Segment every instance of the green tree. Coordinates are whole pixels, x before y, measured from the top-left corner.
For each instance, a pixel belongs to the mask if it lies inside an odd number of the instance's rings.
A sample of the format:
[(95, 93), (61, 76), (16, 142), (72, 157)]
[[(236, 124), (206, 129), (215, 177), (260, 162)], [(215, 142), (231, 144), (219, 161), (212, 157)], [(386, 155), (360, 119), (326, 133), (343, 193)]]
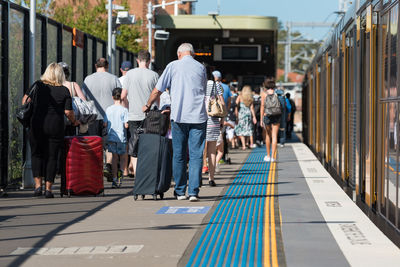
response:
[[(106, 40), (107, 38), (107, 9), (105, 8), (106, 0), (97, 0), (97, 2), (94, 6), (90, 6), (88, 0), (80, 1), (70, 0), (67, 4), (60, 6), (54, 1), (50, 4), (50, 8), (53, 19), (68, 26), (73, 27), (97, 37)], [(135, 40), (141, 37), (139, 29), (137, 25), (121, 25), (118, 29), (119, 34), (117, 34), (117, 45), (130, 51), (136, 52), (140, 49), (139, 45)], [(123, 0), (121, 5), (128, 9), (128, 5), (127, 0)], [(115, 11), (113, 15), (116, 15)]]
[[(37, 12), (50, 17), (59, 22), (70, 27), (75, 28), (107, 41), (107, 33), (108, 29), (107, 24), (107, 17), (108, 13), (105, 6), (109, 2), (105, 0), (97, 0), (97, 4), (91, 5), (89, 4), (88, 0), (70, 0), (61, 6), (54, 0), (37, 0)], [(138, 21), (136, 25), (121, 25), (118, 29), (117, 40), (117, 46), (124, 48), (132, 52), (136, 52), (141, 48), (135, 40), (141, 38), (141, 34), (139, 28), (141, 21)], [(14, 0), (14, 2), (23, 6), (29, 7), (30, 0)], [(127, 0), (123, 0), (120, 5), (124, 6), (128, 11), (128, 4)], [(113, 15), (115, 16), (117, 12), (113, 11)]]
[[(36, 3), (37, 12), (44, 15), (49, 15), (49, 6), (51, 2), (51, 0), (37, 0)], [(28, 8), (30, 5), (30, 0), (12, 0), (10, 1), (20, 5)]]

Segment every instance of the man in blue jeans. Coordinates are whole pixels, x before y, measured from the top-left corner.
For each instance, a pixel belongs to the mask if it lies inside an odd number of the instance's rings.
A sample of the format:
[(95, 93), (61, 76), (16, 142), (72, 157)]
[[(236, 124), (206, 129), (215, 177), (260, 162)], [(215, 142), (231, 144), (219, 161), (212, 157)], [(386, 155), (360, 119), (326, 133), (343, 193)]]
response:
[[(175, 182), (175, 194), (178, 200), (183, 200), (187, 199), (186, 192), (186, 187), (188, 187), (189, 201), (198, 201), (199, 190), (203, 157), (203, 153), (205, 142), (207, 117), (205, 99), (207, 80), (206, 70), (204, 66), (193, 58), (194, 54), (194, 50), (192, 45), (188, 43), (184, 43), (179, 46), (177, 53), (178, 59), (168, 64), (152, 92), (146, 105), (142, 108), (143, 112), (147, 112), (155, 100), (168, 88), (170, 89), (171, 103), (171, 120), (173, 152), (173, 174)], [(187, 151), (189, 148), (189, 185), (187, 182), (186, 172), (187, 160)]]

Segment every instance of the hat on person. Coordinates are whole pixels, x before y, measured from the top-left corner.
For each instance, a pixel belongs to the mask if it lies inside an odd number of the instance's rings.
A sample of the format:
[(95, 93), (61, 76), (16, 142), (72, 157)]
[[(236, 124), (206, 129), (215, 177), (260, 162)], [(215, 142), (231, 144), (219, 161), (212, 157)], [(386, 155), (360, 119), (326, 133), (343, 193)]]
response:
[(277, 95), (283, 95), (284, 93), (284, 91), (280, 89), (276, 89), (275, 92)]
[(221, 78), (222, 76), (220, 71), (216, 70), (212, 72), (212, 74), (214, 77)]
[(122, 70), (126, 71), (132, 68), (132, 63), (129, 61), (124, 61), (123, 63), (122, 61), (121, 68)]

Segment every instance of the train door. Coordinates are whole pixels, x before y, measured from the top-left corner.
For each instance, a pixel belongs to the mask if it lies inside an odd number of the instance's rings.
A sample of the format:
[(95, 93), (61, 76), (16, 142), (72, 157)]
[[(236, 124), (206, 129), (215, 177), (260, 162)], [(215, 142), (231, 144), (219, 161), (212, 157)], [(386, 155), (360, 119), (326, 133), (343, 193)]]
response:
[(309, 144), (311, 147), (315, 146), (315, 142), (314, 137), (315, 136), (314, 131), (315, 126), (314, 125), (315, 121), (314, 116), (315, 116), (314, 103), (314, 92), (315, 88), (314, 79), (314, 72), (313, 69), (309, 77), (309, 94), (308, 96), (309, 104), (308, 108), (309, 112), (309, 116), (308, 120), (309, 124)]
[(343, 180), (345, 177), (345, 153), (346, 147), (345, 143), (346, 137), (345, 130), (346, 132), (346, 103), (345, 105), (346, 99), (346, 80), (347, 74), (346, 43), (345, 45), (346, 40), (345, 33), (342, 33), (340, 40), (340, 61), (339, 84), (339, 120), (338, 124), (339, 132), (339, 170), (338, 174)]
[(337, 173), (340, 174), (340, 156), (339, 158), (340, 152), (340, 104), (339, 106), (340, 100), (340, 76), (341, 78), (340, 69), (341, 62), (340, 59), (340, 42), (338, 41), (336, 45), (336, 54), (333, 61), (333, 78), (334, 84), (332, 88), (332, 113), (333, 119), (332, 124), (333, 134), (333, 166)]
[(321, 77), (320, 70), (320, 64), (317, 64), (315, 72), (316, 73), (315, 86), (315, 113), (314, 113), (316, 117), (315, 122), (316, 120), (315, 129), (316, 134), (315, 141), (315, 145), (318, 158), (320, 159), (321, 145), (321, 135), (320, 112), (320, 108), (321, 104), (320, 99), (321, 90), (320, 85), (320, 75)]
[(360, 42), (360, 52), (363, 59), (360, 66), (361, 72), (361, 99), (362, 103), (361, 112), (361, 128), (362, 129), (361, 142), (362, 149), (361, 152), (361, 171), (360, 192), (361, 198), (367, 205), (372, 206), (375, 201), (375, 171), (376, 167), (375, 162), (376, 155), (375, 150), (376, 111), (376, 89), (375, 82), (376, 66), (376, 62), (375, 58), (376, 54), (376, 24), (373, 23), (373, 16), (372, 7), (370, 4), (363, 13), (361, 19)]
[[(364, 83), (366, 54), (365, 45), (365, 17), (357, 17), (357, 41), (356, 43), (357, 59), (356, 65), (357, 63), (356, 71), (357, 69), (356, 90), (359, 98), (360, 104), (359, 109), (360, 113), (357, 117), (361, 129), (365, 129), (366, 125), (365, 124), (364, 117), (366, 113), (365, 100)], [(360, 129), (358, 140), (356, 145), (360, 147), (359, 157), (356, 163), (359, 167), (359, 177), (356, 181), (356, 193), (360, 200), (365, 201), (365, 180), (364, 178), (365, 170), (363, 158), (364, 158), (364, 149), (365, 131)]]
[(326, 71), (325, 78), (325, 84), (326, 88), (325, 95), (325, 122), (326, 132), (325, 141), (326, 139), (325, 146), (325, 163), (329, 165), (331, 165), (331, 161), (332, 157), (331, 158), (332, 146), (332, 140), (331, 138), (332, 134), (331, 119), (332, 121), (331, 112), (331, 105), (332, 105), (331, 101), (332, 71), (332, 56), (327, 53), (325, 56), (325, 67), (326, 65), (325, 73)]
[(358, 109), (357, 94), (355, 88), (355, 67), (356, 57), (354, 41), (356, 36), (355, 35), (356, 30), (352, 27), (346, 36), (346, 45), (348, 64), (347, 91), (347, 102), (348, 117), (347, 115), (348, 122), (347, 127), (348, 131), (347, 136), (348, 150), (347, 171), (348, 183), (353, 190), (355, 187), (356, 176), (357, 170), (356, 166), (357, 152), (357, 134), (360, 128), (359, 127), (357, 117), (357, 107)]
[(352, 68), (351, 61), (352, 63), (351, 56), (352, 52), (350, 47), (351, 37), (351, 32), (343, 33), (342, 41), (343, 57), (343, 90), (342, 94), (343, 112), (342, 137), (342, 170), (342, 177), (343, 181), (348, 182), (349, 172), (349, 126), (350, 122), (349, 109), (349, 96), (351, 89), (351, 72)]
[(313, 144), (313, 116), (314, 116), (312, 107), (313, 105), (312, 92), (313, 94), (313, 74), (312, 69), (311, 71), (308, 75), (308, 84), (307, 107), (308, 113), (307, 111), (308, 119), (307, 117), (308, 125), (308, 142), (311, 148)]
[(378, 136), (381, 141), (379, 144), (381, 148), (379, 152), (381, 156), (377, 162), (380, 166), (377, 177), (379, 182), (377, 186), (378, 190), (378, 202), (377, 209), (379, 213), (398, 228), (400, 226), (399, 217), (399, 172), (400, 168), (399, 163), (399, 158), (400, 150), (399, 146), (400, 134), (400, 92), (398, 85), (400, 81), (398, 69), (399, 59), (398, 54), (399, 44), (398, 40), (399, 14), (399, 3), (388, 7), (381, 13), (380, 24), (380, 38), (379, 63), (380, 76), (379, 83), (379, 115), (380, 115)]
[[(7, 105), (5, 99), (3, 99), (3, 95), (6, 94), (6, 90), (7, 86), (7, 81), (3, 75), (6, 70), (4, 69), (4, 65), (7, 64), (5, 60), (5, 53), (7, 46), (3, 45), (6, 43), (2, 40), (8, 40), (5, 35), (6, 35), (6, 29), (7, 25), (3, 22), (4, 18), (3, 13), (5, 14), (7, 11), (4, 12), (2, 3), (0, 3), (0, 36), (2, 36), (0, 39), (0, 55), (1, 59), (0, 66), (0, 73), (1, 77), (0, 82), (0, 189), (5, 188), (8, 182), (7, 167), (7, 142), (6, 140), (7, 136), (5, 133), (6, 131), (7, 117), (4, 106)], [(0, 190), (0, 196), (2, 193)]]
[(317, 65), (314, 70), (313, 73), (314, 73), (312, 81), (312, 137), (314, 149), (316, 150), (318, 145), (317, 142), (317, 132), (318, 134), (317, 123), (318, 118), (317, 115), (317, 106), (316, 108), (317, 98), (317, 73), (318, 65)]
[(321, 162), (325, 161), (325, 157), (326, 129), (326, 119), (325, 121), (326, 115), (326, 80), (326, 66), (324, 63), (324, 58), (321, 58), (321, 60), (319, 66), (319, 76), (318, 93), (319, 97), (318, 102), (319, 129), (320, 129), (319, 134), (319, 154), (321, 158)]

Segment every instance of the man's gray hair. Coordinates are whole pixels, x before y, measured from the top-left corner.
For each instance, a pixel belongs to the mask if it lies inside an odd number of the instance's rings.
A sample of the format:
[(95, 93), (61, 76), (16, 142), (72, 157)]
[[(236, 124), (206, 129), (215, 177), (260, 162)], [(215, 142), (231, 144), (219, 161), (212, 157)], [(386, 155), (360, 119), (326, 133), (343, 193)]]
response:
[(177, 53), (179, 53), (188, 52), (188, 51), (192, 54), (194, 54), (194, 50), (192, 44), (188, 43), (182, 43), (178, 48)]

